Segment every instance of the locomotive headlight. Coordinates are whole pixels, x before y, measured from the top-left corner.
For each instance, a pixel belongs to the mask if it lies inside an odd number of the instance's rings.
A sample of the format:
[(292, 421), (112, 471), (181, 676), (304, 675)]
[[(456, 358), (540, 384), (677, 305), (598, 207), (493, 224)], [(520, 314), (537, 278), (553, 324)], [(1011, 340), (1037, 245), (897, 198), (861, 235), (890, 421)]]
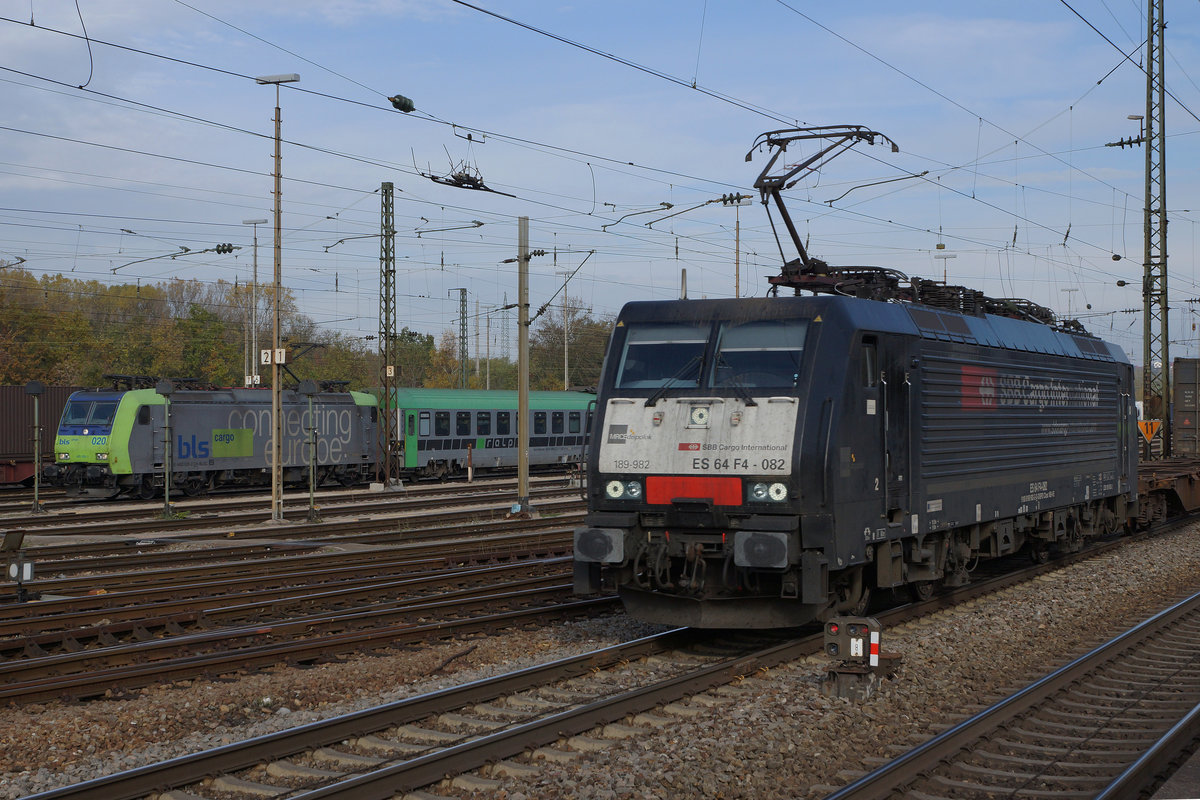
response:
[(764, 502), (781, 503), (787, 500), (788, 494), (788, 488), (786, 484), (781, 482), (768, 483), (764, 482), (756, 482), (749, 486), (747, 492), (747, 499), (751, 502)]
[(70, 460), (70, 454), (66, 452), (58, 452), (56, 457), (60, 460)]
[(102, 461), (107, 461), (109, 454), (106, 452), (96, 453), (96, 459)]
[(637, 481), (629, 481), (611, 480), (606, 484), (605, 489), (606, 494), (609, 499), (618, 500), (622, 499), (629, 500), (637, 500), (641, 498), (643, 493), (643, 488), (641, 483)]

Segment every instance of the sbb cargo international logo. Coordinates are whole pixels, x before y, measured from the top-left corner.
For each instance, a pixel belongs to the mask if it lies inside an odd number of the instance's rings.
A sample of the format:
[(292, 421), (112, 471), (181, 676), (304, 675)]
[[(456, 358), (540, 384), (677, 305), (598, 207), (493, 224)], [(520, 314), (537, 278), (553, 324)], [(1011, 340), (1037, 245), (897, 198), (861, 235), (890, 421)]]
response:
[(962, 408), (976, 410), (995, 410), (997, 406), (997, 382), (998, 376), (996, 370), (969, 366), (963, 366), (961, 374), (962, 378), (961, 401)]

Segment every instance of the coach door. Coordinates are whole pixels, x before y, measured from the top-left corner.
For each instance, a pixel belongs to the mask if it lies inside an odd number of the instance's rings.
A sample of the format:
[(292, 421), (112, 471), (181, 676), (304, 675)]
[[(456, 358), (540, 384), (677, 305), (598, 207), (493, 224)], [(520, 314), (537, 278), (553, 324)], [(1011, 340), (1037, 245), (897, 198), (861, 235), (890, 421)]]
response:
[(419, 466), (418, 465), (417, 411), (402, 411), (403, 467), (409, 469)]

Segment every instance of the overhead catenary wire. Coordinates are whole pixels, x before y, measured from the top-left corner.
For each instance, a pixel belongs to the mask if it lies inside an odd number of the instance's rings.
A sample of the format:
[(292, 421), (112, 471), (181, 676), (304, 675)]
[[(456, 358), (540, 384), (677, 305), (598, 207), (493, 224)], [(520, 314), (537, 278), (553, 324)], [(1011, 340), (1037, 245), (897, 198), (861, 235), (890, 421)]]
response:
[[(612, 163), (614, 167), (623, 166), (621, 165), (627, 162), (623, 162), (615, 158), (609, 163)], [(575, 209), (569, 209), (569, 207), (558, 206), (560, 210), (568, 212), (576, 213), (579, 211)], [(543, 143), (534, 143), (535, 148), (544, 148), (544, 146), (554, 146)], [(705, 180), (707, 179), (702, 179), (697, 176), (690, 176), (690, 180)], [(353, 190), (353, 187), (336, 187), (342, 190)], [(594, 198), (589, 198), (589, 203), (594, 206)], [(259, 173), (250, 170), (251, 174), (263, 174)], [(884, 225), (889, 222), (884, 219)], [(593, 154), (586, 154), (590, 157)], [(650, 244), (650, 239), (646, 241)], [(387, 114), (391, 112), (383, 112)]]

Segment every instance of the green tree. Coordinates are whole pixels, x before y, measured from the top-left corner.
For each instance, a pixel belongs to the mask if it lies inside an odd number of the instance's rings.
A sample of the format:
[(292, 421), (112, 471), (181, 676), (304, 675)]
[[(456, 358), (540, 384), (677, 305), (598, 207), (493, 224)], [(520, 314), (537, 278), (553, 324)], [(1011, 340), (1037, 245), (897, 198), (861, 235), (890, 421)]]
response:
[(530, 345), (530, 388), (545, 390), (562, 390), (564, 386), (564, 337), (566, 342), (567, 387), (595, 387), (598, 383), (604, 353), (613, 323), (611, 318), (598, 319), (593, 317), (579, 298), (566, 297), (562, 305), (548, 308), (546, 313), (539, 318), (531, 334)]
[(420, 333), (404, 327), (398, 333), (393, 342), (394, 364), (397, 370), (397, 386), (418, 387), (423, 386), (436, 352), (433, 335)]

